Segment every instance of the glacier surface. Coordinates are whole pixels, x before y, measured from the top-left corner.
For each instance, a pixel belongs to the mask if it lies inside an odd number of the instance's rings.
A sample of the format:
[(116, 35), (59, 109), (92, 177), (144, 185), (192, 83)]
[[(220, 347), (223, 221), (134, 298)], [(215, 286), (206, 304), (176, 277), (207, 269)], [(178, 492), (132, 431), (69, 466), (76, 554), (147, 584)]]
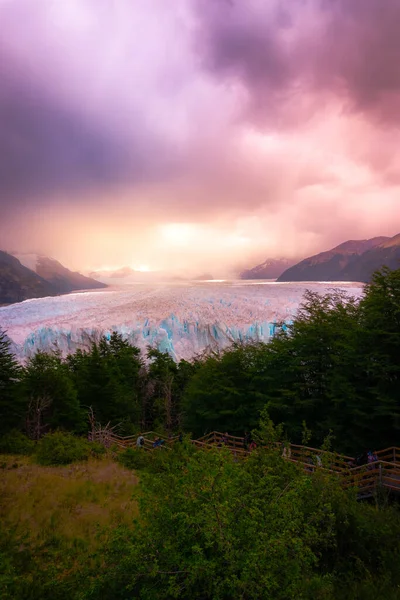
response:
[(184, 358), (189, 359), (197, 354), (208, 350), (225, 348), (235, 341), (261, 340), (266, 342), (273, 336), (278, 322), (291, 323), (301, 303), (306, 289), (323, 293), (335, 289), (345, 290), (349, 295), (358, 297), (362, 292), (362, 284), (296, 283), (257, 282), (214, 282), (138, 285), (29, 300), (0, 308), (0, 328), (6, 331), (16, 354), (22, 361), (39, 350), (59, 349), (64, 355), (79, 348), (86, 348), (102, 334), (109, 336), (113, 330), (120, 332), (131, 343), (145, 351), (149, 345), (171, 354), (177, 360)]

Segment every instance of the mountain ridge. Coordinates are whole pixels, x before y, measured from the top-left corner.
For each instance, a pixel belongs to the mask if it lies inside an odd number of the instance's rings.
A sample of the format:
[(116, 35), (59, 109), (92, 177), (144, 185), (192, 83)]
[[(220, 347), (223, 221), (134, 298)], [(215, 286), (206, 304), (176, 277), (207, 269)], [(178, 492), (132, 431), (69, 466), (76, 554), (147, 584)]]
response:
[(87, 289), (98, 289), (106, 287), (106, 285), (92, 278), (85, 276), (78, 272), (72, 271), (55, 259), (39, 254), (28, 254), (14, 253), (14, 256), (25, 266), (50, 283), (59, 294), (67, 293)]
[(385, 265), (391, 268), (398, 268), (400, 264), (400, 233), (392, 237), (382, 236), (361, 240), (348, 240), (331, 249), (304, 259), (286, 270), (278, 278), (279, 282), (300, 281), (354, 281), (367, 282), (371, 279), (373, 272)]
[(96, 281), (77, 272), (70, 271), (58, 261), (43, 255), (33, 254), (8, 253), (0, 250), (0, 304), (10, 304), (34, 298), (58, 295), (81, 290), (103, 288), (108, 287), (103, 283)]
[(252, 268), (244, 270), (239, 275), (241, 280), (252, 279), (277, 279), (283, 272), (296, 263), (296, 261), (294, 260), (283, 258), (269, 258), (262, 263)]
[(25, 266), (14, 256), (5, 252), (0, 250), (0, 304), (10, 304), (32, 298), (37, 298), (56, 295), (57, 293), (54, 287), (48, 282), (33, 271)]

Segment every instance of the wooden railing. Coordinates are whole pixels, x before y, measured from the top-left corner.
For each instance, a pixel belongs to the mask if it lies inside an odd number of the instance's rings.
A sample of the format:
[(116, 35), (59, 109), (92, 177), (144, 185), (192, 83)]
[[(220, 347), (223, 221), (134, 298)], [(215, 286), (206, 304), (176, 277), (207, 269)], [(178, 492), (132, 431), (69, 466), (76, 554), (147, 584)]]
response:
[[(387, 448), (376, 452), (378, 460), (372, 463), (361, 466), (354, 466), (355, 459), (349, 456), (310, 447), (294, 444), (273, 444), (281, 449), (283, 458), (302, 466), (306, 472), (311, 473), (320, 468), (337, 474), (341, 476), (344, 488), (357, 487), (360, 498), (374, 494), (379, 485), (400, 494), (400, 448), (396, 447)], [(237, 456), (244, 458), (250, 454), (250, 450), (244, 446), (244, 438), (214, 431), (196, 439), (191, 439), (190, 443), (202, 449), (209, 449), (213, 447), (222, 447), (227, 448)], [(142, 433), (144, 440), (144, 450), (153, 450), (156, 438), (162, 439), (164, 443), (156, 448), (168, 450), (179, 440), (179, 436), (166, 437), (154, 431)], [(136, 446), (137, 434), (123, 437), (113, 433), (108, 438), (109, 444), (114, 445), (121, 450)]]
[(400, 462), (400, 448), (394, 447), (390, 447), (383, 450), (381, 450), (376, 453), (378, 457), (378, 459), (383, 461), (390, 462)]
[(375, 462), (365, 465), (352, 468), (343, 474), (345, 488), (352, 487), (357, 487), (360, 493), (366, 495), (370, 495), (375, 492), (378, 487), (381, 486), (396, 492), (400, 493), (400, 463), (379, 460)]

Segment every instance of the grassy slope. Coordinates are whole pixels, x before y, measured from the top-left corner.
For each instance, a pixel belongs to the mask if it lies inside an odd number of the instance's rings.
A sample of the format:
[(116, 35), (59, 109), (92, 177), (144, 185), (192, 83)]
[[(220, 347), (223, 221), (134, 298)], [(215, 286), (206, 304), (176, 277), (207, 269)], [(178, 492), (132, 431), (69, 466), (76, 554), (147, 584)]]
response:
[(137, 506), (132, 497), (133, 486), (138, 482), (135, 475), (109, 459), (91, 460), (85, 463), (63, 467), (41, 467), (32, 463), (28, 458), (0, 456), (0, 558), (0, 598), (65, 598), (80, 597), (68, 593), (69, 584), (75, 587), (82, 573), (82, 568), (101, 568), (102, 562), (101, 549), (112, 529), (122, 524), (126, 527), (133, 527), (133, 519), (137, 514)]

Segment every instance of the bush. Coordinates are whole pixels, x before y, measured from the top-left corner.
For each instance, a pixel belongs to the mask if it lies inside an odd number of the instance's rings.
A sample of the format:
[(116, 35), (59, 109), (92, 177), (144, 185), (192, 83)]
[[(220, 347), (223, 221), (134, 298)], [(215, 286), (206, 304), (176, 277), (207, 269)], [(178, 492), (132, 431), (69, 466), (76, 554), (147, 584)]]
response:
[(71, 434), (58, 431), (58, 432), (47, 434), (39, 443), (37, 448), (36, 457), (37, 462), (41, 465), (47, 466), (52, 465), (64, 465), (88, 459), (91, 453), (91, 444), (85, 439), (77, 437)]
[(128, 469), (141, 470), (150, 473), (160, 473), (169, 469), (170, 465), (174, 463), (174, 459), (179, 461), (177, 454), (166, 449), (156, 449), (151, 451), (147, 451), (143, 449), (129, 448), (119, 455), (118, 458), (119, 462)]
[(89, 445), (90, 453), (93, 457), (98, 458), (104, 456), (106, 452), (106, 447), (101, 444), (97, 442), (89, 442)]
[(129, 469), (136, 470), (144, 469), (148, 467), (151, 458), (149, 452), (147, 452), (143, 449), (129, 448), (118, 455), (118, 461), (125, 467)]
[(30, 439), (25, 435), (21, 432), (17, 430), (13, 430), (3, 436), (0, 440), (0, 453), (8, 454), (25, 455), (30, 455), (34, 452), (35, 446), (34, 441)]

